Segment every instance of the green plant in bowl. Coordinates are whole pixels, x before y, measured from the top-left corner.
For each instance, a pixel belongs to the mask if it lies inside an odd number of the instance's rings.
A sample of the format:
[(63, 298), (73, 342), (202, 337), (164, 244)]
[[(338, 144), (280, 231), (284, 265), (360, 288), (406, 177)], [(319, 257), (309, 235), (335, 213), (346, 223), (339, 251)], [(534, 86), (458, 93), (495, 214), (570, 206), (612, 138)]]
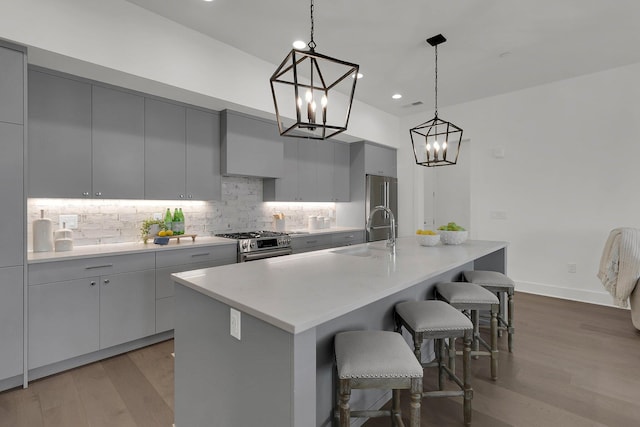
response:
[(140, 230), (141, 236), (145, 244), (150, 236), (151, 238), (151, 230), (152, 226), (157, 225), (159, 230), (165, 230), (166, 226), (164, 221), (159, 219), (148, 218), (143, 221), (141, 225)]

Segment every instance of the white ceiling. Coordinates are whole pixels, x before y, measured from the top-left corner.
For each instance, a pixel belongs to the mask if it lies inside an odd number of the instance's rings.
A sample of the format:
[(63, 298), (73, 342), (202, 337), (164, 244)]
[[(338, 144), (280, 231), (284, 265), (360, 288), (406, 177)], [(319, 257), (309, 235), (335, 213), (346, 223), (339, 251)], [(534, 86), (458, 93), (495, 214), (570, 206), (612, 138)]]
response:
[[(365, 78), (358, 80), (355, 98), (399, 117), (434, 109), (434, 49), (426, 43), (425, 39), (441, 32), (448, 40), (439, 49), (439, 106), (456, 104), (633, 63), (640, 62), (640, 0), (315, 0), (315, 39), (317, 52), (343, 60), (358, 63)], [(299, 38), (308, 42), (310, 27), (309, 0), (215, 0), (211, 3), (200, 0), (128, 0), (128, 1), (274, 64), (274, 70), (292, 47), (291, 43)], [(402, 100), (392, 100), (390, 96), (397, 92), (403, 94)], [(424, 105), (410, 106), (421, 100)]]

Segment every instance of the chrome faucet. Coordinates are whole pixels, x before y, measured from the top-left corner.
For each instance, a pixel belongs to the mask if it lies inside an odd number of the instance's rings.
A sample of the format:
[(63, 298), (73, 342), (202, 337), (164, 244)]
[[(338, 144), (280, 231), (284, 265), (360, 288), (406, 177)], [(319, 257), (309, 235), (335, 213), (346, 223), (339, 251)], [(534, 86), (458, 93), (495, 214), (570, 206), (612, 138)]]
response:
[(381, 205), (374, 207), (371, 211), (368, 218), (367, 223), (366, 229), (370, 234), (371, 228), (372, 218), (374, 214), (378, 211), (382, 211), (387, 213), (390, 218), (390, 222), (391, 230), (389, 234), (389, 237), (386, 242), (386, 246), (390, 248), (392, 253), (395, 254), (395, 245), (396, 241), (395, 226), (395, 218), (393, 212), (388, 207)]

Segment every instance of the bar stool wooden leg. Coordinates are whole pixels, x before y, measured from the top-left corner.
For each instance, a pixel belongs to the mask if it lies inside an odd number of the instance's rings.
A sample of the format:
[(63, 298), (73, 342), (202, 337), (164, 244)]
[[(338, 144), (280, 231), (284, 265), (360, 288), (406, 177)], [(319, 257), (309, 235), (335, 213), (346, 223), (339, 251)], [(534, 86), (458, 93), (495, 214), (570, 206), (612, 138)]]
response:
[(414, 354), (419, 363), (422, 363), (421, 350), (422, 345), (423, 341), (423, 337), (421, 333), (416, 333), (413, 338), (414, 344)]
[[(471, 315), (473, 326), (474, 326), (472, 342), (472, 349), (475, 353), (479, 351), (480, 344), (479, 317), (479, 310), (471, 310)], [(477, 354), (472, 357), (477, 360), (479, 357)]]
[(514, 291), (509, 289), (508, 294), (508, 348), (509, 352), (513, 352), (513, 342), (514, 326), (513, 322), (514, 316), (514, 303), (513, 301)]
[(445, 339), (437, 339), (436, 344), (438, 348), (437, 352), (438, 374), (438, 384), (439, 390), (443, 390), (445, 383), (445, 376), (446, 372), (445, 367)]
[(350, 379), (339, 379), (339, 401), (340, 423), (339, 427), (350, 427), (350, 407), (349, 403), (351, 391), (350, 383)]
[(464, 416), (464, 422), (466, 426), (470, 426), (471, 424), (472, 407), (471, 405), (473, 394), (470, 383), (471, 375), (470, 359), (472, 338), (471, 339), (472, 331), (465, 331), (463, 346), (463, 378), (464, 400), (463, 406)]
[(498, 315), (499, 305), (492, 305), (491, 312), (491, 323), (490, 327), (491, 331), (491, 372), (492, 380), (497, 380), (498, 358), (498, 321), (497, 317)]
[(391, 423), (392, 427), (396, 427), (399, 425), (397, 419), (401, 416), (400, 405), (400, 391), (396, 389), (392, 389), (392, 404), (391, 419)]
[(455, 373), (456, 365), (456, 361), (455, 363), (456, 357), (455, 338), (449, 338), (448, 353), (449, 363), (448, 365), (451, 372)]
[(415, 378), (411, 380), (411, 384), (410, 411), (410, 427), (420, 427), (420, 414), (421, 402), (423, 394), (423, 382), (422, 378)]

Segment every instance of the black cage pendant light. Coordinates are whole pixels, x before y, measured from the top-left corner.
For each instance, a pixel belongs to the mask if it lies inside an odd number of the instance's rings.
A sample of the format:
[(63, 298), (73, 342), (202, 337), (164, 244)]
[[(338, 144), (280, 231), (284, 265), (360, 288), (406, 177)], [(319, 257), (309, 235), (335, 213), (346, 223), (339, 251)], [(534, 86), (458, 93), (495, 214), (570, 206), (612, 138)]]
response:
[(316, 52), (314, 38), (314, 2), (310, 0), (311, 28), (308, 50), (292, 49), (271, 77), (270, 82), (280, 135), (316, 139), (327, 139), (346, 130), (348, 123), (359, 69), (359, 65), (329, 57)]
[(434, 118), (411, 129), (410, 133), (416, 164), (428, 167), (451, 165), (456, 164), (458, 159), (463, 130), (457, 126), (438, 117), (438, 106), (437, 102), (438, 88), (438, 45), (446, 41), (446, 38), (441, 34), (439, 34), (426, 40), (430, 45), (435, 47), (435, 114)]

